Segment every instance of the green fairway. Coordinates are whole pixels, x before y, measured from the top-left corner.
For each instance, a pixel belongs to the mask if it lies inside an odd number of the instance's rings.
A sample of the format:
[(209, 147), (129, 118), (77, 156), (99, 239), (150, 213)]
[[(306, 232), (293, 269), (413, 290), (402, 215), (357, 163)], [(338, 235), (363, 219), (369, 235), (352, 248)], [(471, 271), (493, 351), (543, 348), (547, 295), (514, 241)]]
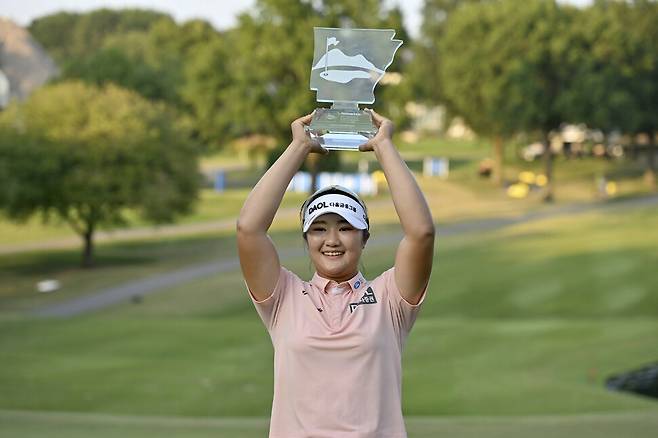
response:
[[(77, 318), (66, 321), (6, 321), (2, 323), (1, 386), (0, 406), (6, 409), (184, 416), (266, 416), (270, 411), (272, 381), (272, 355), (269, 340), (259, 321), (249, 313), (243, 317), (199, 318)], [(606, 391), (603, 385), (604, 376), (654, 360), (656, 356), (654, 334), (658, 332), (658, 322), (654, 320), (632, 320), (575, 321), (552, 319), (516, 320), (445, 319), (427, 315), (420, 319), (408, 344), (405, 356), (404, 387), (405, 412), (411, 415), (497, 415), (566, 414), (613, 411), (658, 410), (655, 401)]]
[[(407, 344), (404, 358), (403, 402), (411, 436), (586, 436), (652, 436), (658, 417), (658, 401), (606, 390), (603, 382), (608, 376), (653, 362), (658, 358), (655, 335), (658, 331), (657, 233), (658, 207), (648, 206), (629, 209), (601, 210), (524, 223), (493, 231), (442, 236), (442, 227), (438, 229), (435, 266), (426, 302)], [(152, 434), (175, 436), (264, 436), (272, 398), (272, 352), (270, 340), (246, 294), (239, 270), (197, 279), (164, 289), (138, 303), (131, 302), (88, 315), (66, 319), (37, 319), (15, 312), (36, 305), (11, 294), (0, 297), (0, 303), (23, 303), (0, 314), (0, 410), (0, 435), (5, 436), (47, 436), (85, 437), (91, 429), (98, 437), (140, 437)], [(123, 281), (235, 254), (231, 236), (201, 236), (164, 242), (138, 242), (106, 248), (135, 258), (106, 269), (127, 275), (113, 281)], [(363, 272), (371, 278), (392, 264), (396, 242), (365, 250)], [(48, 262), (48, 257), (27, 253), (17, 260), (1, 259), (13, 283), (30, 274), (29, 265)], [(307, 279), (312, 273), (307, 257), (301, 254), (285, 260), (285, 265)], [(273, 233), (279, 248), (302, 247), (298, 231)], [(395, 229), (382, 226), (373, 230), (375, 237)], [(105, 285), (113, 283), (112, 276), (100, 276)], [(59, 273), (64, 260), (51, 268)], [(85, 292), (81, 286), (71, 296)]]
[[(52, 438), (87, 438), (92, 431), (95, 438), (133, 438), (153, 436), (166, 436), (172, 438), (261, 438), (267, 435), (268, 418), (225, 418), (217, 419), (125, 416), (63, 413), (36, 413), (21, 411), (0, 411), (0, 431), (9, 436), (19, 436), (23, 438), (39, 438), (45, 436)], [(599, 415), (487, 417), (407, 417), (406, 421), (409, 438), (431, 438), (445, 436), (463, 438), (514, 438), (518, 437), (549, 438), (559, 437), (604, 438), (630, 437), (637, 438), (653, 438), (658, 427), (658, 415), (637, 413), (627, 414), (610, 413)]]

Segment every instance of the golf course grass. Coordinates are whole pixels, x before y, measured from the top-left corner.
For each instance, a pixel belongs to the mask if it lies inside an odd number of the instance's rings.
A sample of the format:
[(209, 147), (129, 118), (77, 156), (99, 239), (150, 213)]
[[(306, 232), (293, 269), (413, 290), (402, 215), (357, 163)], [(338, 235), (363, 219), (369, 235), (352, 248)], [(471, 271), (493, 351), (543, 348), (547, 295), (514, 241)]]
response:
[[(410, 437), (459, 436), (525, 437), (574, 436), (585, 437), (654, 436), (658, 426), (658, 400), (606, 390), (605, 378), (658, 360), (658, 277), (655, 270), (658, 259), (658, 207), (652, 206), (600, 210), (533, 221), (489, 231), (473, 232), (443, 236), (439, 226), (434, 269), (426, 301), (404, 351), (403, 402)], [(272, 398), (272, 349), (268, 336), (246, 294), (239, 271), (211, 275), (164, 289), (137, 302), (129, 302), (86, 315), (65, 319), (39, 319), (25, 312), (52, 302), (20, 296), (37, 274), (27, 267), (51, 263), (51, 275), (66, 272), (63, 252), (52, 261), (38, 253), (23, 254), (19, 260), (0, 257), (1, 278), (24, 288), (5, 288), (0, 303), (0, 436), (38, 437), (141, 437), (151, 435), (178, 437), (264, 437)], [(109, 253), (115, 262), (104, 265), (108, 273), (101, 285), (117, 284), (218, 258), (235, 256), (230, 235), (209, 235), (158, 242), (136, 242), (111, 247)], [(391, 265), (396, 245), (392, 242), (365, 250), (363, 271), (370, 279)], [(272, 236), (280, 249), (302, 247), (298, 232), (279, 231)], [(285, 265), (307, 279), (312, 272), (303, 253), (283, 259)], [(73, 288), (70, 299), (96, 287), (91, 275), (87, 283)], [(379, 227), (379, 233), (390, 233), (391, 228)], [(75, 272), (70, 279), (83, 279)]]
[[(0, 411), (0, 423), (7, 436), (19, 436), (23, 438), (87, 438), (92, 432), (94, 437), (109, 438), (164, 436), (174, 438), (261, 438), (267, 436), (268, 419), (247, 417), (214, 419), (155, 417), (95, 414), (55, 413), (37, 413), (21, 411)], [(654, 414), (632, 413), (610, 413), (603, 415), (584, 415), (505, 417), (407, 417), (406, 421), (409, 437), (507, 438), (512, 437), (552, 438), (559, 437), (575, 437), (584, 438), (617, 437), (649, 438), (654, 436), (658, 423), (658, 418)]]

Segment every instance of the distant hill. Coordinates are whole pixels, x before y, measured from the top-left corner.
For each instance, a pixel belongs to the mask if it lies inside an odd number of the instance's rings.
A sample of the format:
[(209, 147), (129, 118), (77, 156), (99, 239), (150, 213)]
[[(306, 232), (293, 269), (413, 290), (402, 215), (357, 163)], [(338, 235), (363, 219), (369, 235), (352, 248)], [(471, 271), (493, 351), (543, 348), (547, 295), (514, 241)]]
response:
[[(9, 82), (9, 98), (23, 100), (28, 97), (30, 93), (58, 74), (58, 69), (54, 62), (37, 41), (33, 39), (27, 30), (8, 19), (0, 17), (0, 69)], [(4, 100), (0, 96), (0, 102)]]

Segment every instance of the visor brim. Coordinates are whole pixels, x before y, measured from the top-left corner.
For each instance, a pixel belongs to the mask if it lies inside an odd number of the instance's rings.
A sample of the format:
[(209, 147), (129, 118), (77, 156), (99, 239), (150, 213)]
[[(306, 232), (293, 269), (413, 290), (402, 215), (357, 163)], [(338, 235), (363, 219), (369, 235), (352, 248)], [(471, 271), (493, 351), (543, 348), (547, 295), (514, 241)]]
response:
[(364, 230), (368, 228), (366, 221), (353, 214), (346, 214), (344, 209), (332, 208), (330, 207), (314, 213), (307, 217), (302, 230), (303, 232), (307, 232), (310, 227), (317, 218), (321, 216), (326, 214), (333, 213), (337, 214), (350, 223), (353, 227), (357, 229)]

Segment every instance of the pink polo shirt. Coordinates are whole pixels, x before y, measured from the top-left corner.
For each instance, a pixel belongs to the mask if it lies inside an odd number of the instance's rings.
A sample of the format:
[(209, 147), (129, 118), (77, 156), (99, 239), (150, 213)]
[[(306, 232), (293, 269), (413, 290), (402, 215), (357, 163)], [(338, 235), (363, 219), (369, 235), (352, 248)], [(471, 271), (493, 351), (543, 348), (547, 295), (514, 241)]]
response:
[(276, 287), (271, 296), (258, 303), (250, 293), (253, 302), (271, 337), (274, 349), (274, 393), (269, 438), (404, 438), (406, 434), (401, 405), (401, 356), (406, 338), (413, 325), (425, 295), (417, 305), (410, 304), (402, 298), (395, 282), (393, 267), (369, 282), (359, 273), (347, 282), (338, 286), (315, 273), (310, 282), (304, 282), (297, 275), (282, 267)]

